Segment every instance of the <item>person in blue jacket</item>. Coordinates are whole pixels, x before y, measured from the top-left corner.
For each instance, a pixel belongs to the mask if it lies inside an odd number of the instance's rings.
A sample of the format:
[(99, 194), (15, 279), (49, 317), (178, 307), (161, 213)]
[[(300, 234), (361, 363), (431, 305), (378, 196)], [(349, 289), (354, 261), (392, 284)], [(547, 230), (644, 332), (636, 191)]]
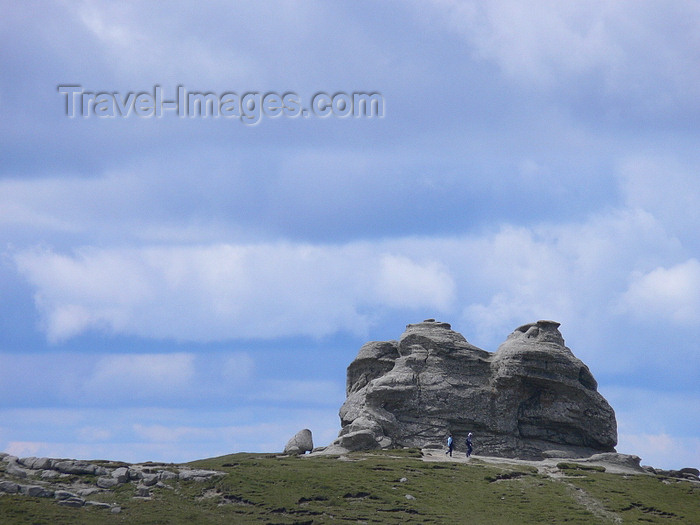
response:
[(445, 454), (449, 454), (451, 458), (452, 457), (453, 447), (453, 438), (451, 434), (450, 434), (447, 440), (447, 443), (448, 449)]

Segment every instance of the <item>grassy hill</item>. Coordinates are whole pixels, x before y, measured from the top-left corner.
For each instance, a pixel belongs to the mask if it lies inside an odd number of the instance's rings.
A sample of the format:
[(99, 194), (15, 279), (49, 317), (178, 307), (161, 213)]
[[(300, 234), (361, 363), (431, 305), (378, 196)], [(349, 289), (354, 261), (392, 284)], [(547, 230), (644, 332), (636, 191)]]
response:
[(346, 460), (333, 457), (279, 457), (268, 454), (236, 454), (192, 462), (187, 466), (224, 471), (225, 476), (203, 482), (173, 480), (154, 490), (151, 498), (136, 498), (134, 484), (120, 485), (115, 491), (96, 494), (90, 498), (121, 506), (121, 513), (113, 514), (109, 509), (61, 507), (52, 500), (5, 494), (0, 497), (0, 524), (11, 524), (223, 524), (267, 523), (272, 524), (373, 523), (468, 523), (491, 524), (534, 523), (700, 523), (700, 484), (661, 476), (609, 474), (599, 467), (560, 463), (555, 472), (540, 474), (535, 467), (516, 465), (494, 465), (475, 459), (468, 463), (422, 461), (420, 449), (351, 454)]

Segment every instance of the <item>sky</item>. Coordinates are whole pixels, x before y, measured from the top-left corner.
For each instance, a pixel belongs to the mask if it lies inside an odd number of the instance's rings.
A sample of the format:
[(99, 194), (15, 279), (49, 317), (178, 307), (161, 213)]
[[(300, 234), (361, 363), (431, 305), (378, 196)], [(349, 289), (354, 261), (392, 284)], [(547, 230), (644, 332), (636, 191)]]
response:
[[(0, 365), (0, 449), (15, 455), (179, 462), (243, 451), (280, 451), (297, 430), (311, 428), (316, 446), (330, 444), (340, 429), (338, 411), (345, 398), (345, 370), (365, 341), (398, 339), (407, 325), (430, 317), (450, 323), (473, 344), (492, 352), (520, 325), (542, 319), (557, 320), (568, 347), (588, 365), (618, 417), (619, 452), (640, 455), (643, 464), (664, 468), (700, 467), (700, 147), (700, 4), (687, 1), (475, 1), (137, 2), (0, 0)], [(363, 105), (355, 96), (372, 95), (375, 102)]]

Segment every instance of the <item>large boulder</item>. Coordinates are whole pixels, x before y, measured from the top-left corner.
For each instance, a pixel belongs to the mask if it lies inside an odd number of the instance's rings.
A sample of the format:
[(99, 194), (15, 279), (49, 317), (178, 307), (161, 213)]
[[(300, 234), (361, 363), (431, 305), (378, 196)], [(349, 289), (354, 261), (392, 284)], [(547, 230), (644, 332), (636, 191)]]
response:
[(541, 321), (522, 326), (514, 331), (494, 354), (475, 347), (447, 324), (431, 320), (409, 325), (399, 341), (375, 342), (365, 344), (347, 370), (346, 400), (340, 410), (342, 428), (338, 438), (327, 449), (334, 452), (405, 446), (418, 447), (438, 447), (443, 445), (447, 436), (453, 434), (458, 449), (463, 448), (467, 433), (472, 431), (475, 454), (538, 459), (556, 452), (573, 457), (584, 457), (599, 452), (612, 452), (617, 441), (616, 421), (612, 408), (597, 391), (597, 384), (589, 370), (565, 345), (557, 322)]
[(293, 454), (297, 455), (304, 454), (313, 450), (312, 432), (308, 429), (303, 429), (296, 433), (287, 443), (284, 449), (284, 454)]

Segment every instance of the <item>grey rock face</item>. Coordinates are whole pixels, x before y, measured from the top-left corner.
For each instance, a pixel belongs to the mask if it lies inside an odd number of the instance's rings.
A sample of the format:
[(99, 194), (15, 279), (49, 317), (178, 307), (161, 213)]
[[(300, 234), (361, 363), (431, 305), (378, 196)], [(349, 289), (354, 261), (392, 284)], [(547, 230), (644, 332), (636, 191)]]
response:
[(409, 326), (398, 341), (366, 343), (347, 370), (346, 400), (340, 410), (342, 429), (337, 440), (326, 449), (327, 453), (389, 447), (441, 447), (450, 432), (454, 436), (457, 449), (466, 449), (464, 442), (468, 432), (472, 432), (475, 454), (536, 459), (541, 459), (546, 451), (556, 450), (574, 457), (585, 457), (597, 452), (612, 452), (618, 439), (614, 411), (597, 391), (597, 384), (588, 368), (566, 347), (557, 322), (543, 321), (521, 326), (493, 353), (475, 347), (446, 323), (429, 320)]
[(313, 450), (312, 432), (308, 429), (303, 429), (296, 434), (289, 440), (284, 449), (284, 454), (304, 454)]

